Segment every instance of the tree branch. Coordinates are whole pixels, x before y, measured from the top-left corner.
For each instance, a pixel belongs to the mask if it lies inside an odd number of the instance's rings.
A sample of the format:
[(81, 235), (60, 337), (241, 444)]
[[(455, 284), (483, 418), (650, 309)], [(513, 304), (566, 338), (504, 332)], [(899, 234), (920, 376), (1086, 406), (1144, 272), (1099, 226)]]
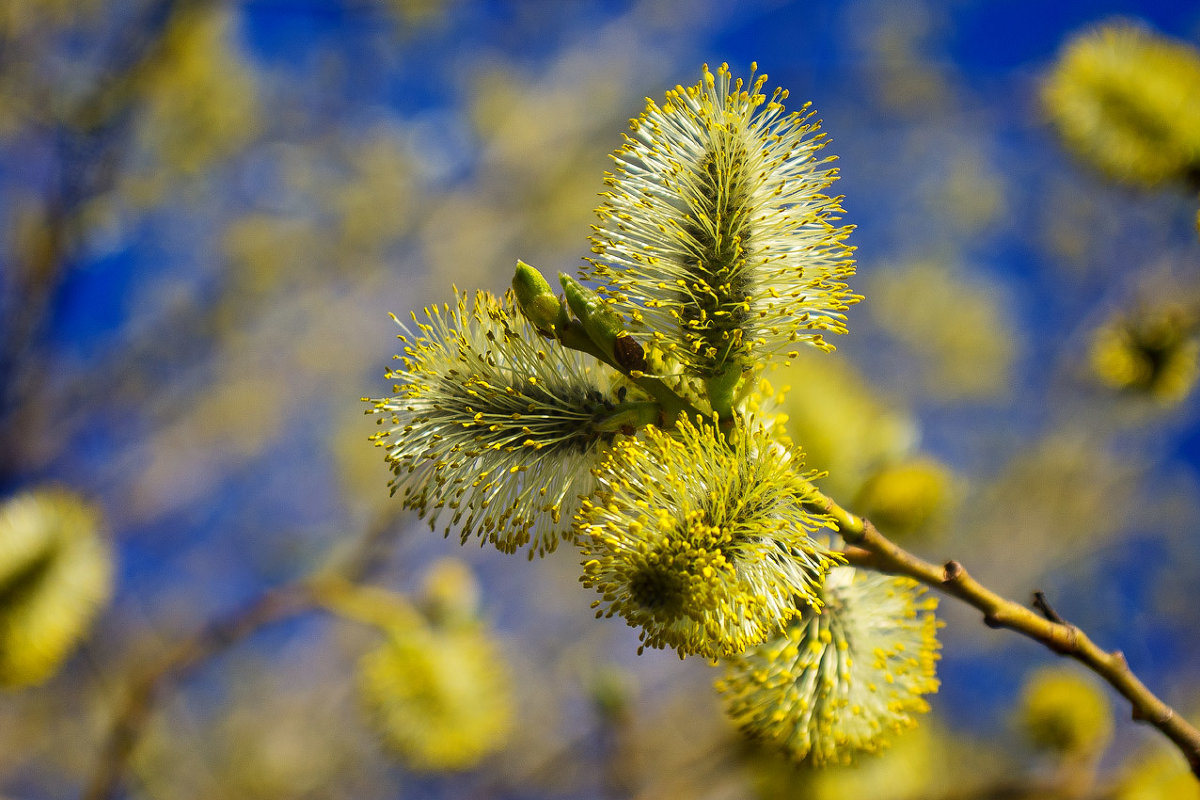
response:
[(983, 612), (983, 622), (990, 627), (1011, 629), (1041, 643), (1054, 652), (1077, 660), (1104, 679), (1129, 701), (1134, 721), (1150, 723), (1171, 740), (1186, 757), (1194, 774), (1200, 779), (1200, 732), (1143, 684), (1130, 668), (1121, 650), (1106, 651), (1098, 646), (1078, 627), (1062, 620), (1041, 596), (1034, 603), (1045, 616), (997, 594), (976, 581), (958, 561), (950, 560), (940, 567), (908, 552), (888, 539), (868, 520), (848, 512), (831, 499), (818, 493), (812, 505), (831, 515), (847, 545), (845, 555), (849, 563), (883, 572), (908, 576), (972, 606)]
[(306, 584), (301, 582), (265, 592), (249, 605), (211, 624), (190, 638), (179, 643), (158, 663), (133, 681), (113, 721), (97, 767), (83, 794), (84, 800), (104, 800), (115, 797), (120, 787), (125, 769), (162, 694), (182, 681), (193, 669), (269, 624), (280, 621), (313, 607), (314, 599)]
[(329, 580), (361, 580), (380, 561), (394, 532), (400, 506), (395, 504), (381, 514), (346, 553), (333, 552), (330, 562), (308, 575), (282, 586), (266, 590), (248, 605), (212, 623), (177, 644), (161, 659), (132, 681), (114, 716), (96, 767), (82, 795), (83, 800), (110, 800), (118, 795), (125, 771), (159, 699), (168, 691), (182, 682), (193, 670), (266, 626), (322, 606)]

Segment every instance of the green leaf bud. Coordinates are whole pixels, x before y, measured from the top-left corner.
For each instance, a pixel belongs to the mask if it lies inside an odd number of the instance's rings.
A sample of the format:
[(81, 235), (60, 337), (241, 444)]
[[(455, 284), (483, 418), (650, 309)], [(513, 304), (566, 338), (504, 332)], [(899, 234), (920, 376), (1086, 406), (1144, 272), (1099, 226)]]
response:
[(541, 332), (548, 334), (556, 328), (561, 330), (568, 322), (566, 309), (561, 299), (555, 295), (551, 286), (537, 269), (522, 261), (518, 260), (512, 283), (519, 307), (528, 320)]
[(567, 303), (592, 341), (626, 371), (644, 371), (646, 366), (643, 349), (628, 332), (621, 317), (609, 307), (597, 293), (581, 284), (568, 274), (560, 272), (559, 277), (565, 293)]

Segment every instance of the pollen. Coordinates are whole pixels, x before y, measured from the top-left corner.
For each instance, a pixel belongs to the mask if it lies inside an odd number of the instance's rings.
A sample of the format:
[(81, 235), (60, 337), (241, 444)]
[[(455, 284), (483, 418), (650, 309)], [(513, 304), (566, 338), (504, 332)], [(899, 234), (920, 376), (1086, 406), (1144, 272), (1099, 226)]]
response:
[(710, 421), (681, 421), (672, 433), (649, 426), (641, 437), (617, 442), (597, 471), (597, 489), (607, 502), (584, 504), (576, 516), (577, 536), (582, 547), (583, 583), (600, 594), (607, 616), (618, 615), (641, 630), (642, 645), (712, 658), (736, 653), (781, 631), (807, 600), (817, 604), (818, 585), (836, 560), (813, 535), (826, 521), (805, 509), (809, 486), (797, 477), (798, 458), (774, 445), (763, 427), (752, 425), (733, 434), (732, 446)]
[(765, 741), (796, 760), (807, 759), (815, 765), (851, 763), (858, 753), (875, 752), (888, 744), (895, 733), (914, 727), (916, 714), (929, 709), (922, 696), (938, 689), (935, 669), (939, 648), (935, 633), (939, 625), (924, 595), (924, 588), (911, 579), (839, 567), (830, 572), (821, 590), (826, 605), (820, 614), (803, 607), (784, 633), (727, 660), (725, 676), (718, 682), (729, 715), (748, 736)]
[[(820, 331), (844, 332), (844, 311), (859, 298), (848, 290), (845, 281), (854, 271), (849, 226), (840, 226), (840, 200), (825, 193), (837, 176), (830, 156), (820, 155), (825, 142), (810, 111), (787, 113), (781, 102), (787, 92), (776, 91), (769, 102), (763, 91), (766, 75), (735, 80), (724, 63), (715, 74), (705, 67), (699, 84), (669, 92), (665, 106), (649, 103), (622, 148), (613, 154), (612, 190), (598, 210), (592, 250), (604, 259), (591, 259), (593, 278), (606, 282), (617, 309), (663, 336), (665, 347), (692, 375), (711, 378), (750, 366), (802, 339), (820, 347)], [(779, 303), (780, 297), (797, 298), (797, 303)]]
[(512, 293), (502, 299), (480, 291), (472, 297), (459, 293), (453, 306), (430, 308), (414, 328), (400, 324), (408, 345), (405, 368), (387, 373), (395, 383), (394, 396), (371, 400), (384, 428), (375, 436), (395, 474), (391, 486), (406, 506), (420, 512), (436, 530), (443, 509), (455, 511), (445, 533), (456, 527), (463, 542), (476, 535), (508, 553), (527, 546), (530, 557), (555, 550), (562, 532), (561, 517), (571, 518), (592, 487), (592, 471), (618, 434), (598, 428), (597, 423), (617, 402), (608, 394), (613, 379), (606, 366), (592, 364), (585, 355), (558, 346), (550, 348), (517, 308)]

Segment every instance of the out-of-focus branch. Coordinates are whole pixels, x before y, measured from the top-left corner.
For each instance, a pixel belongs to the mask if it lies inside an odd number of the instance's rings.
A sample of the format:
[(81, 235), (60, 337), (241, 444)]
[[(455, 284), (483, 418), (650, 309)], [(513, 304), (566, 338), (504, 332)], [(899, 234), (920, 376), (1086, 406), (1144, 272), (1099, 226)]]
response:
[(84, 800), (101, 800), (115, 797), (121, 784), (126, 767), (160, 698), (169, 688), (183, 680), (193, 669), (269, 624), (281, 621), (313, 607), (314, 599), (307, 583), (300, 582), (268, 591), (247, 606), (211, 624), (193, 636), (179, 643), (157, 663), (132, 682), (113, 721), (98, 764), (83, 794)]
[(363, 534), (348, 553), (335, 553), (330, 562), (309, 575), (282, 586), (266, 590), (249, 604), (214, 622), (172, 647), (165, 655), (131, 682), (113, 718), (97, 764), (82, 795), (85, 800), (108, 800), (117, 796), (130, 760), (161, 697), (184, 680), (193, 670), (267, 626), (322, 607), (327, 582), (333, 579), (348, 581), (361, 580), (379, 564), (394, 536), (401, 506), (397, 503), (381, 514)]
[(123, 27), (98, 61), (102, 66), (95, 84), (51, 120), (45, 136), (55, 143), (57, 154), (57, 176), (44, 199), (37, 245), (13, 258), (12, 296), (0, 312), (0, 449), (16, 451), (11, 442), (21, 434), (18, 413), (25, 402), (36, 395), (40, 375), (35, 345), (45, 326), (54, 297), (85, 232), (81, 227), (81, 213), (89, 201), (112, 190), (129, 140), (129, 120), (138, 103), (139, 77), (161, 56), (164, 32), (172, 15), (181, 9), (211, 0), (153, 0), (142, 7), (131, 23)]
[(847, 545), (844, 556), (854, 565), (889, 573), (908, 576), (981, 610), (986, 626), (1013, 630), (1039, 642), (1056, 653), (1074, 658), (1103, 678), (1130, 702), (1134, 721), (1150, 723), (1169, 738), (1186, 757), (1194, 774), (1200, 779), (1200, 731), (1146, 687), (1130, 668), (1122, 651), (1104, 651), (1075, 625), (1062, 621), (1043, 599), (1038, 605), (1044, 616), (996, 593), (976, 581), (958, 561), (951, 560), (940, 566), (926, 561), (908, 552), (888, 539), (868, 520), (850, 513), (831, 499), (819, 494), (812, 505), (831, 515)]

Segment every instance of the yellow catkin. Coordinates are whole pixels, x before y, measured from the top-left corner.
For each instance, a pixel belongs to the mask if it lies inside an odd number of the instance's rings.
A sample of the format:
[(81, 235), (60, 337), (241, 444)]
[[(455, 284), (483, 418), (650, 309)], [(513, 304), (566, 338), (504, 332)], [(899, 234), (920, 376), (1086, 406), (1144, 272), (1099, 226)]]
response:
[(1146, 396), (1164, 405), (1175, 405), (1186, 397), (1194, 386), (1200, 369), (1200, 351), (1195, 314), (1184, 307), (1170, 304), (1156, 307), (1142, 307), (1132, 312), (1115, 315), (1093, 333), (1090, 355), (1091, 368), (1100, 382), (1127, 393)]
[[(545, 348), (544, 339), (518, 309), (511, 293), (502, 299), (483, 291), (470, 296), (459, 293), (453, 306), (425, 308), (423, 318), (413, 314), (411, 324), (401, 323), (402, 366), (387, 374), (395, 383), (393, 396), (370, 400), (380, 428), (373, 441), (383, 449), (394, 474), (392, 490), (436, 527), (442, 521), (446, 535), (456, 528), (463, 542), (476, 535), (508, 553), (526, 546), (531, 557), (554, 550), (578, 507), (580, 496), (591, 492), (591, 471), (619, 433), (600, 424), (617, 404), (609, 370), (583, 354), (561, 347)], [(635, 391), (626, 389), (626, 399), (641, 399)]]
[(514, 708), (510, 671), (494, 642), (479, 628), (437, 629), (420, 624), (392, 631), (389, 640), (362, 658), (358, 673), (359, 694), (377, 732), (390, 749), (411, 768), (430, 771), (470, 770), (484, 758), (502, 749), (513, 724)]
[(113, 567), (110, 546), (102, 536), (100, 511), (71, 492), (56, 488), (41, 489), (15, 496), (0, 506), (0, 686), (18, 687), (41, 683), (53, 674), (90, 627), (97, 614), (111, 597)]
[(808, 105), (788, 114), (783, 107), (784, 89), (764, 94), (765, 74), (735, 80), (724, 63), (713, 73), (705, 66), (700, 83), (668, 91), (663, 105), (650, 100), (616, 153), (593, 237), (592, 276), (602, 283), (613, 305), (654, 333), (667, 353), (692, 374), (708, 379), (727, 377), (772, 355), (795, 351), (798, 340), (828, 350), (820, 332), (845, 332), (844, 311), (859, 298), (849, 292), (844, 281), (854, 273), (853, 248), (847, 244), (850, 226), (837, 226), (841, 214), (840, 199), (825, 193), (837, 176), (831, 157), (820, 155), (826, 141)]
[(716, 686), (724, 697), (727, 712), (745, 734), (771, 745), (797, 761), (806, 759), (815, 765), (850, 763), (859, 753), (876, 751), (888, 745), (897, 733), (916, 725), (915, 716), (928, 710), (924, 695), (938, 690), (935, 668), (939, 647), (935, 634), (939, 624), (921, 586), (911, 579), (838, 567), (829, 574), (821, 591), (825, 606), (819, 611), (807, 607), (790, 625), (786, 633), (726, 660), (725, 674)]
[(649, 427), (640, 438), (617, 443), (597, 472), (598, 500), (585, 501), (577, 517), (577, 533), (583, 554), (583, 583), (602, 595), (601, 613), (621, 616), (632, 626), (640, 628), (644, 646), (675, 649), (681, 656), (696, 654), (713, 657), (735, 653), (776, 633), (797, 611), (795, 601), (819, 603), (817, 586), (836, 560), (813, 535), (826, 520), (804, 508), (811, 490), (795, 471), (803, 466), (791, 452), (773, 443), (765, 429), (754, 425), (734, 431), (731, 443), (708, 422), (681, 421), (673, 433)]
[(1110, 707), (1102, 687), (1073, 667), (1054, 667), (1038, 670), (1029, 676), (1022, 691), (1018, 714), (1021, 729), (1035, 746), (1064, 755), (1097, 754), (1108, 742), (1112, 733), (1113, 725)]
[(1104, 25), (1085, 32), (1070, 40), (1063, 48), (1044, 85), (1043, 98), (1047, 113), (1071, 151), (1114, 179), (1143, 186), (1179, 179), (1200, 166), (1200, 102), (1200, 53), (1194, 47), (1161, 36), (1145, 28), (1122, 22)]

